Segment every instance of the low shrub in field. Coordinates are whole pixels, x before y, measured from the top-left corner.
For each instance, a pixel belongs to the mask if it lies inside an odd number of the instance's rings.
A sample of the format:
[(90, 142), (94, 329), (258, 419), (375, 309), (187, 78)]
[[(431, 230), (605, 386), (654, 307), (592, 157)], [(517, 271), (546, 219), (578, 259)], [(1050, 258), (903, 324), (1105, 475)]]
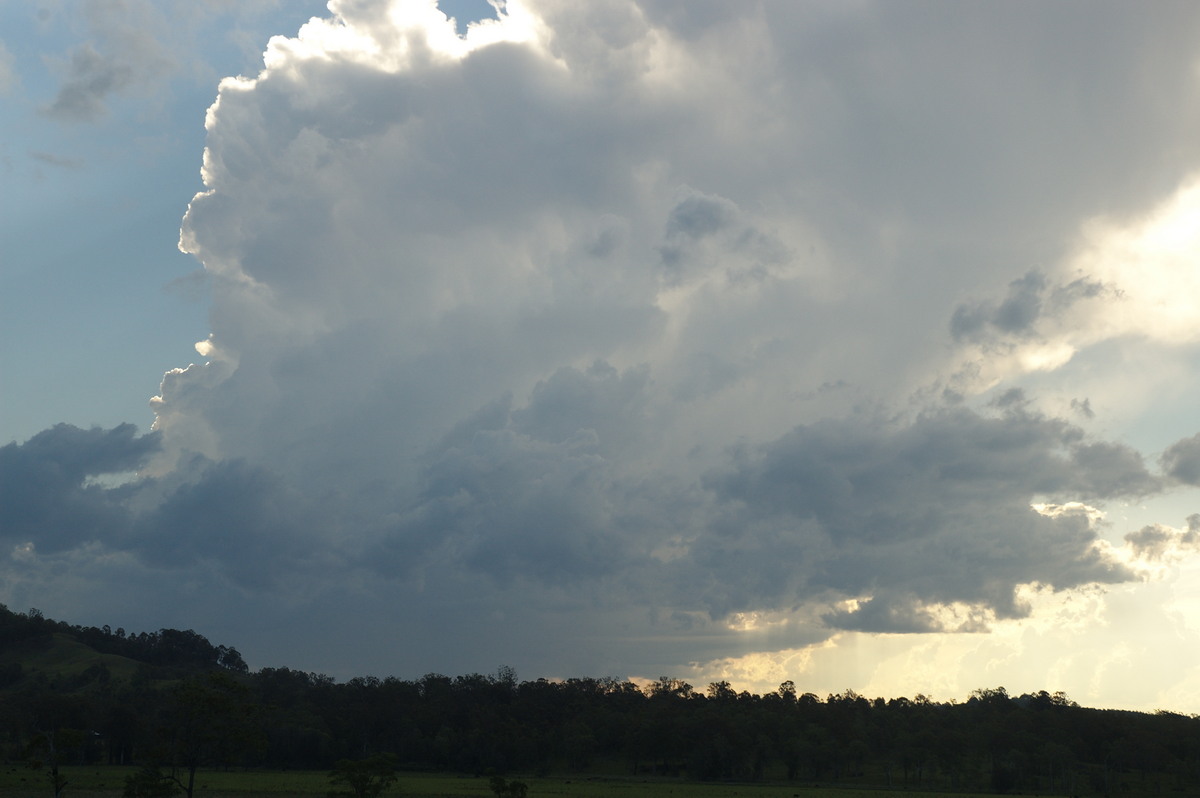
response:
[(163, 774), (158, 767), (147, 765), (135, 773), (126, 777), (123, 794), (124, 798), (170, 798), (179, 792), (179, 787)]
[(506, 781), (503, 777), (497, 775), (490, 778), (489, 782), (489, 786), (498, 798), (526, 798), (528, 790), (528, 786), (523, 782), (514, 780), (510, 781)]
[(395, 773), (396, 757), (391, 754), (378, 754), (362, 760), (339, 760), (335, 768), (330, 774), (330, 783), (336, 786), (343, 785), (348, 789), (329, 791), (329, 797), (348, 796), (352, 798), (376, 798), (398, 778)]

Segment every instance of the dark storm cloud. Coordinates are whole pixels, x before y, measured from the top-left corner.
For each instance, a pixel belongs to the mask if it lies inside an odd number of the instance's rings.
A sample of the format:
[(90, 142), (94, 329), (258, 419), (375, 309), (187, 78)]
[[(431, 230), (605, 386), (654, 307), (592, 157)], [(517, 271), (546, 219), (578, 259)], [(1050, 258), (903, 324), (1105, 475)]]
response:
[(27, 440), (0, 448), (0, 537), (11, 546), (32, 543), (40, 555), (55, 555), (87, 544), (131, 555), (150, 568), (172, 570), (192, 568), (199, 562), (214, 562), (233, 582), (254, 590), (268, 585), (280, 574), (299, 575), (309, 563), (326, 555), (327, 547), (310, 545), (306, 535), (326, 520), (319, 502), (290, 490), (267, 470), (238, 461), (214, 463), (197, 456), (163, 479), (141, 478), (110, 485), (102, 478), (113, 475), (128, 479), (128, 473), (144, 467), (161, 448), (161, 436), (155, 432), (140, 436), (132, 424), (86, 430), (62, 423)]
[[(1152, 492), (1159, 486), (1133, 450), (1119, 445), (1086, 443), (1081, 430), (1061, 420), (1019, 411), (991, 419), (966, 409), (954, 408), (925, 415), (909, 426), (892, 429), (882, 424), (866, 424), (862, 419), (824, 421), (795, 430), (758, 451), (739, 453), (737, 470), (713, 479), (710, 484), (723, 497), (742, 501), (752, 512), (781, 511), (822, 521), (836, 542), (882, 535), (892, 539), (920, 536), (936, 526), (936, 515), (960, 505), (956, 498), (1003, 496), (1007, 498), (1068, 493), (1083, 498), (1134, 496)], [(886, 523), (871, 523), (876, 511)], [(931, 496), (945, 497), (943, 501), (928, 501)]]
[(458, 426), (425, 456), (420, 498), (383, 545), (388, 568), (409, 566), (449, 554), (457, 565), (506, 581), (518, 577), (556, 585), (611, 574), (639, 558), (645, 537), (654, 533), (655, 520), (634, 496), (639, 489), (623, 483), (613, 457), (628, 449), (645, 426), (646, 376), (643, 368), (622, 373), (599, 361), (584, 371), (564, 367), (534, 388), (528, 404), (513, 410), (508, 400), (495, 401)]
[[(1038, 513), (1028, 505), (1036, 497), (1104, 499), (1143, 495), (1159, 490), (1159, 480), (1147, 472), (1138, 455), (1127, 447), (1086, 441), (1081, 431), (1064, 421), (1019, 411), (989, 418), (961, 407), (924, 415), (910, 425), (894, 425), (861, 418), (822, 422), (797, 429), (769, 445), (737, 453), (733, 468), (712, 477), (707, 484), (723, 502), (737, 504), (735, 520), (748, 529), (789, 518), (815, 555), (796, 561), (800, 597), (815, 596), (827, 590), (873, 597), (856, 610), (827, 615), (826, 622), (843, 627), (879, 631), (918, 631), (933, 623), (914, 601), (942, 604), (959, 602), (986, 607), (1000, 617), (1021, 617), (1025, 611), (1012, 598), (1017, 585), (1035, 581), (1061, 588), (1133, 578), (1129, 570), (1110, 562), (1093, 547), (1098, 537), (1083, 516), (1069, 513), (1054, 517)], [(775, 556), (769, 549), (761, 553), (763, 560)]]
[(551, 443), (530, 438), (512, 430), (477, 433), (468, 449), (445, 452), (429, 473), (430, 484), (422, 508), (427, 525), (422, 533), (453, 536), (465, 566), (502, 578), (522, 577), (539, 581), (568, 583), (581, 578), (614, 572), (628, 557), (613, 500), (611, 466), (597, 453), (598, 438), (592, 430), (580, 430), (568, 438)]
[(134, 425), (124, 424), (109, 430), (94, 428), (86, 430), (66, 424), (59, 424), (34, 436), (22, 444), (12, 443), (0, 448), (0, 534), (10, 545), (32, 542), (42, 551), (55, 552), (95, 540), (109, 540), (119, 537), (129, 525), (130, 517), (125, 501), (134, 489), (130, 487), (111, 489), (99, 484), (89, 484), (88, 479), (138, 470), (160, 447), (160, 436), (154, 433), (138, 436)]
[(1200, 486), (1200, 434), (1179, 441), (1167, 448), (1161, 457), (1161, 464), (1168, 475), (1172, 478), (1188, 485)]
[(1151, 495), (1160, 491), (1164, 485), (1161, 479), (1148, 473), (1145, 469), (1141, 455), (1129, 446), (1110, 442), (1095, 442), (1076, 445), (1071, 450), (1071, 461), (1081, 474), (1086, 474), (1087, 488), (1081, 488), (1080, 495), (1092, 497), (1134, 497)]
[[(515, 412), (505, 402), (482, 410), (474, 425), (455, 431), (426, 469), (423, 499), (372, 559), (384, 573), (427, 561), (487, 573), (506, 585), (517, 579), (569, 587), (622, 574), (626, 601), (702, 613), (718, 621), (733, 614), (867, 594), (858, 608), (825, 613), (823, 621), (834, 628), (895, 632), (982, 630), (986, 617), (1017, 618), (1029, 613), (1014, 595), (1019, 585), (1036, 582), (1059, 589), (1134, 579), (1134, 573), (1110, 560), (1096, 546), (1098, 537), (1083, 511), (1041, 514), (1028, 506), (1033, 497), (1108, 499), (1146, 495), (1160, 486), (1131, 449), (1089, 440), (1070, 423), (1017, 410), (992, 418), (959, 408), (932, 413), (906, 426), (863, 417), (800, 428), (774, 443), (733, 454), (728, 468), (707, 479), (708, 498), (690, 489), (630, 480), (600, 452), (604, 419), (627, 412), (629, 396), (612, 370), (595, 367), (587, 374), (576, 372), (555, 377), (570, 388), (542, 386), (543, 393), (571, 397), (572, 419), (544, 395)], [(678, 558), (650, 555), (674, 536), (685, 538)], [(965, 616), (945, 618), (929, 607), (963, 604)]]
[(156, 494), (150, 509), (139, 516), (130, 537), (113, 543), (132, 552), (151, 567), (169, 570), (192, 569), (199, 563), (214, 563), (232, 582), (247, 590), (282, 589), (281, 580), (301, 578), (315, 562), (327, 563), (329, 541), (319, 542), (310, 537), (315, 530), (333, 526), (320, 497), (303, 495), (281, 483), (278, 477), (265, 469), (237, 460), (214, 463), (198, 457), (180, 466), (173, 476), (143, 488)]

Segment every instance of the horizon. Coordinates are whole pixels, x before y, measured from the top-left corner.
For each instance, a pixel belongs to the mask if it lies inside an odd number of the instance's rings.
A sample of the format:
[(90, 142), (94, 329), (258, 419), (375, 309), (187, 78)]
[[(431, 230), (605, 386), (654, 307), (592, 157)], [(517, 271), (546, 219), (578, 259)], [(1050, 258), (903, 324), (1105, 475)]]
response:
[[(712, 682), (707, 685), (694, 685), (665, 673), (654, 679), (639, 678), (627, 679), (608, 675), (592, 674), (548, 677), (540, 676), (524, 678), (508, 665), (500, 665), (490, 671), (452, 674), (432, 672), (412, 677), (403, 677), (392, 674), (359, 674), (341, 680), (329, 674), (295, 669), (283, 664), (250, 668), (241, 659), (237, 646), (227, 646), (222, 642), (214, 642), (194, 630), (163, 628), (150, 632), (142, 631), (131, 632), (121, 627), (112, 628), (110, 624), (87, 627), (62, 619), (48, 618), (36, 607), (20, 613), (0, 604), (0, 609), (26, 618), (37, 618), (52, 624), (63, 624), (71, 631), (79, 630), (96, 632), (122, 640), (134, 640), (159, 636), (166, 632), (180, 632), (197, 635), (216, 650), (227, 651), (234, 655), (237, 666), (219, 662), (217, 667), (251, 675), (261, 675), (264, 671), (285, 670), (300, 673), (336, 684), (364, 680), (384, 681), (395, 680), (415, 683), (434, 677), (454, 679), (481, 677), (493, 682), (504, 682), (516, 685), (546, 681), (555, 684), (566, 684), (572, 681), (589, 681), (618, 684), (625, 683), (634, 684), (640, 692), (649, 695), (656, 684), (669, 682), (690, 688), (690, 697), (711, 698), (712, 687), (733, 687), (727, 681)], [(1002, 695), (1013, 701), (1045, 695), (1057, 702), (1086, 709), (1120, 709), (1079, 705), (1066, 693), (1041, 690), (1017, 694), (1010, 693), (1003, 685), (973, 688), (961, 701), (953, 697), (941, 700), (919, 693), (909, 696), (879, 696), (861, 695), (849, 688), (829, 693), (824, 697), (810, 691), (806, 691), (790, 680), (784, 680), (775, 689), (760, 693), (734, 690), (737, 696), (748, 695), (757, 699), (770, 694), (780, 694), (789, 686), (797, 697), (810, 696), (825, 704), (831, 699), (849, 696), (866, 699), (870, 702), (901, 700), (924, 703), (955, 705), (989, 695)]]
[(0, 601), (82, 625), (189, 629), (236, 645), (253, 669), (280, 665), (337, 677), (515, 671), (720, 683), (761, 695), (790, 680), (816, 694), (948, 697), (999, 684), (1015, 695), (1047, 690), (1096, 708), (1200, 712), (1200, 493), (1200, 135), (1200, 5), (1075, 2), (990, 5), (793, 2), (391, 0), (217, 4), (70, 1), (0, 5), (0, 241)]

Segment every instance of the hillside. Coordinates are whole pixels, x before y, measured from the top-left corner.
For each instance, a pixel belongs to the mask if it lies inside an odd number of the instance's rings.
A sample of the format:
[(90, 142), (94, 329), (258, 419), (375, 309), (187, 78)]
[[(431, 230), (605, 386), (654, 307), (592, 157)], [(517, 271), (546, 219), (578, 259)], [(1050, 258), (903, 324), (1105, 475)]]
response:
[(206, 638), (191, 630), (164, 629), (149, 633), (126, 634), (124, 629), (85, 627), (45, 618), (36, 608), (25, 613), (13, 612), (0, 603), (0, 688), (17, 685), (18, 681), (40, 673), (49, 678), (78, 678), (91, 669), (96, 669), (97, 679), (107, 669), (109, 677), (130, 678), (141, 668), (152, 678), (170, 678), (215, 668), (245, 673), (248, 669), (236, 649), (222, 645), (213, 646)]
[(45, 636), (0, 644), (0, 690), (22, 690), (39, 680), (44, 679), (66, 692), (78, 691), (114, 680), (129, 681), (143, 664), (122, 655), (99, 652), (67, 632), (54, 632)]

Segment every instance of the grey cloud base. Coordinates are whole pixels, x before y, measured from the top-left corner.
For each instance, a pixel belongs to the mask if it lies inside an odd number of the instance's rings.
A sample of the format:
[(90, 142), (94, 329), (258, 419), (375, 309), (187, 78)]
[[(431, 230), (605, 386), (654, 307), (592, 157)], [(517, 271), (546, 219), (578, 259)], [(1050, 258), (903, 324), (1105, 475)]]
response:
[[(289, 487), (282, 476), (242, 461), (192, 463), (175, 474), (106, 490), (83, 484), (88, 474), (139, 465), (157, 448), (157, 437), (61, 427), (0, 451), (7, 473), (70, 475), (56, 481), (36, 479), (24, 485), (23, 522), (5, 518), (5, 545), (21, 545), (27, 536), (47, 558), (82, 549), (134, 557), (148, 571), (208, 585), (199, 592), (233, 590), (251, 605), (293, 604), (293, 612), (314, 612), (332, 596), (349, 612), (349, 629), (381, 623), (420, 627), (421, 652), (396, 653), (396, 667), (420, 668), (425, 648), (458, 650), (468, 629), (474, 642), (459, 653), (473, 664), (503, 655), (533, 667), (553, 659), (562, 638), (530, 640), (524, 629), (560, 625), (583, 651), (603, 640), (612, 668), (640, 667), (650, 650), (691, 651), (685, 662), (717, 658), (736, 636), (725, 623), (734, 613), (795, 612), (800, 606), (828, 607), (817, 622), (777, 632), (775, 644), (792, 647), (817, 641), (837, 629), (883, 632), (982, 631), (990, 618), (1021, 617), (1029, 610), (1015, 602), (1016, 587), (1032, 582), (1059, 589), (1137, 579), (1137, 575), (1096, 548), (1097, 533), (1082, 512), (1049, 517), (1029, 508), (1030, 497), (1068, 495), (1090, 498), (1145, 495), (1160, 483), (1123, 447), (1089, 443), (1078, 429), (1059, 421), (1018, 413), (987, 417), (956, 407), (901, 425), (861, 417), (799, 428), (766, 445), (734, 449), (700, 484), (631, 478), (595, 431), (630, 402), (613, 371), (596, 367), (587, 374), (558, 375), (553, 380), (573, 382), (569, 406), (555, 407), (549, 383), (540, 386), (529, 406), (513, 410), (503, 405), (478, 415), (474, 429), (458, 429), (423, 458), (418, 498), (410, 504), (380, 485), (311, 497)], [(87, 501), (87, 524), (28, 507), (81, 507)], [(970, 608), (950, 626), (929, 608), (957, 604)], [(863, 599), (854, 610), (832, 609), (845, 598)], [(404, 602), (390, 611), (377, 605), (381, 595)], [(1154, 546), (1143, 531), (1134, 545)], [(54, 435), (68, 445), (47, 445)]]

